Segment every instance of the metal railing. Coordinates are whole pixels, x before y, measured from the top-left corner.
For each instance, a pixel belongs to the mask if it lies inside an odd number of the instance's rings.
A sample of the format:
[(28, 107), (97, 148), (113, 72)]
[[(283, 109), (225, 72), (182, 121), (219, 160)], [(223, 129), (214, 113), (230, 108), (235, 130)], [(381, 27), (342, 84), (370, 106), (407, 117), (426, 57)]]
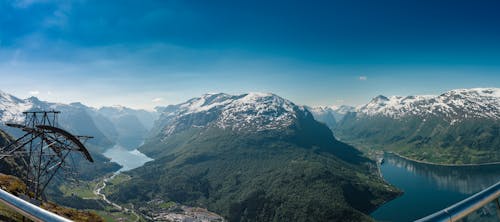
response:
[[(415, 222), (453, 222), (461, 219), (481, 208), (492, 201), (496, 201), (497, 207), (497, 212), (500, 213), (500, 205), (499, 201), (500, 193), (500, 181), (490, 187), (479, 192), (474, 195), (440, 211), (418, 220)], [(60, 222), (71, 222), (71, 220), (65, 218), (43, 209), (24, 200), (7, 192), (0, 188), (0, 202), (11, 208), (15, 211), (25, 216), (34, 221), (41, 222), (47, 221)]]
[(452, 222), (457, 221), (465, 217), (486, 205), (486, 204), (496, 201), (497, 212), (500, 219), (500, 205), (499, 201), (500, 193), (500, 181), (494, 185), (483, 190), (470, 197), (459, 202), (449, 207), (428, 216), (418, 220), (415, 222)]
[(71, 222), (71, 220), (65, 218), (43, 209), (24, 200), (7, 192), (0, 188), (0, 202), (6, 205), (13, 210), (34, 221), (39, 222), (43, 222), (47, 221), (54, 222)]

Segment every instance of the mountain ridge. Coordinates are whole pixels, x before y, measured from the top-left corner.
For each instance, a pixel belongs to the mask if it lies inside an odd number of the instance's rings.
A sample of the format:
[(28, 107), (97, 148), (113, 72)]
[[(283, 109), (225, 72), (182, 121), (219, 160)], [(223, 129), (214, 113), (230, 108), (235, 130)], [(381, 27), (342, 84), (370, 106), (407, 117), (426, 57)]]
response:
[(355, 111), (355, 107), (346, 105), (341, 105), (339, 106), (317, 106), (313, 107), (307, 106), (306, 107), (313, 115), (315, 119), (321, 122), (326, 124), (330, 129), (334, 130), (336, 127), (338, 122), (342, 120), (347, 113)]
[(459, 89), (448, 91), (436, 96), (409, 96), (405, 97), (397, 96), (386, 97), (378, 95), (365, 105), (358, 107), (355, 111), (348, 114), (338, 124), (334, 131), (341, 140), (379, 149), (392, 151), (416, 160), (434, 163), (453, 164), (472, 164), (494, 162), (500, 161), (500, 153), (497, 149), (500, 145), (500, 88), (473, 88), (471, 89)]
[[(376, 174), (374, 162), (362, 156), (361, 152), (350, 146), (336, 140), (327, 126), (316, 121), (308, 110), (274, 94), (264, 93), (250, 93), (238, 95), (218, 94), (206, 94), (179, 104), (165, 107), (152, 134), (139, 150), (149, 156), (155, 156), (155, 160), (129, 172), (132, 179), (117, 186), (115, 191), (107, 196), (116, 201), (124, 203), (131, 202), (138, 205), (150, 199), (158, 199), (207, 208), (224, 216), (231, 221), (300, 221), (314, 218), (318, 221), (342, 220), (347, 221), (371, 221), (366, 214), (385, 201), (398, 195), (397, 191), (386, 184)], [(356, 201), (357, 197), (368, 201)], [(280, 124), (267, 126), (271, 122)]]
[[(27, 111), (44, 110), (54, 110), (61, 111), (59, 124), (64, 128), (72, 131), (77, 134), (86, 134), (94, 136), (95, 139), (89, 141), (89, 143), (99, 147), (97, 151), (102, 152), (106, 149), (112, 147), (117, 142), (123, 141), (121, 145), (129, 149), (133, 149), (139, 146), (157, 117), (156, 112), (151, 112), (144, 110), (137, 110), (125, 107), (106, 107), (96, 108), (87, 106), (79, 102), (75, 102), (67, 104), (43, 101), (33, 96), (25, 99), (21, 99), (0, 90), (0, 122), (4, 124), (9, 122), (20, 123), (24, 122), (24, 116), (23, 112)], [(18, 135), (18, 132), (7, 127), (3, 126), (1, 128), (14, 135)], [(128, 126), (133, 131), (126, 131), (123, 126)], [(132, 137), (134, 139), (118, 139)]]
[(381, 96), (376, 97), (365, 105), (357, 108), (355, 112), (369, 116), (382, 115), (395, 118), (399, 118), (406, 115), (441, 115), (450, 121), (460, 121), (460, 118), (475, 118), (473, 117), (500, 119), (500, 88), (474, 88), (470, 89), (457, 89), (449, 91), (437, 96), (428, 95), (408, 96), (404, 97), (400, 96), (393, 96), (389, 97)]
[(222, 128), (230, 126), (234, 129), (238, 129), (249, 128), (251, 124), (260, 128), (255, 130), (263, 130), (270, 129), (274, 127), (287, 126), (298, 110), (293, 110), (293, 108), (304, 110), (302, 106), (297, 106), (291, 102), (275, 95), (271, 93), (250, 93), (238, 95), (231, 95), (223, 93), (216, 94), (205, 94), (199, 97), (188, 100), (187, 102), (168, 107), (162, 114), (159, 121), (173, 126), (163, 133), (170, 134), (174, 132), (178, 126), (177, 122), (187, 118), (192, 119), (194, 127), (204, 127), (208, 124), (214, 124)]

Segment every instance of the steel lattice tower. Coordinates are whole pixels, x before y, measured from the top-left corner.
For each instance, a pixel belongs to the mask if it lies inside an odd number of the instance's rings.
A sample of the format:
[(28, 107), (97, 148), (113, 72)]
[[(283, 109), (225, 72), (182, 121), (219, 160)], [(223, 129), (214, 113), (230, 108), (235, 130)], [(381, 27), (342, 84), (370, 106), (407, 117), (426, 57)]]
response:
[(79, 153), (89, 162), (93, 162), (91, 155), (81, 142), (93, 137), (85, 136), (75, 136), (68, 132), (58, 127), (57, 123), (59, 111), (31, 111), (22, 113), (25, 115), (24, 124), (5, 124), (8, 126), (21, 129), (25, 134), (6, 146), (0, 149), (0, 159), (11, 156), (23, 163), (25, 170), (22, 174), (23, 180), (36, 199), (41, 199), (43, 193), (47, 186), (56, 175), (64, 173), (66, 177), (74, 173), (75, 166), (68, 160), (72, 160), (72, 154)]

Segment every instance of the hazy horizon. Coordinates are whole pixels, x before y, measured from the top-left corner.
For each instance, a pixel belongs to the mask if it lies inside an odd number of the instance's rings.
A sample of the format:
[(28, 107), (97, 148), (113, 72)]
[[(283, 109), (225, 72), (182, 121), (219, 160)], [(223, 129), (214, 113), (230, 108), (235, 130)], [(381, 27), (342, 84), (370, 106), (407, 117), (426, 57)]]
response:
[[(153, 99), (152, 103), (158, 104), (149, 108), (129, 106), (121, 104), (111, 104), (95, 105), (87, 104), (81, 101), (56, 101), (46, 100), (39, 97), (40, 92), (32, 93), (34, 92), (29, 92), (30, 95), (26, 97), (20, 97), (14, 94), (5, 91), (0, 88), (0, 91), (22, 99), (27, 99), (31, 97), (35, 97), (43, 101), (50, 102), (66, 104), (77, 103), (81, 103), (87, 106), (97, 109), (105, 107), (117, 107), (117, 106), (121, 107), (132, 108), (132, 109), (154, 111), (158, 107), (164, 107), (170, 105), (176, 105), (185, 102), (190, 99), (199, 97), (205, 94), (209, 94), (226, 93), (224, 92), (209, 92), (205, 93), (192, 97), (186, 99), (182, 101), (171, 103), (163, 103), (163, 100), (159, 101), (153, 101), (159, 98)], [(293, 102), (297, 104), (297, 105), (313, 107), (332, 107), (336, 106), (337, 107), (345, 105), (348, 106), (357, 107), (365, 104), (369, 102), (369, 101), (377, 96), (381, 95), (389, 97), (392, 96), (404, 96), (402, 97), (419, 95), (420, 96), (426, 95), (427, 96), (436, 96), (442, 93), (447, 92), (445, 91), (435, 94), (422, 94), (400, 95), (385, 95), (381, 94), (372, 96), (368, 100), (356, 105), (348, 104), (340, 102), (332, 104), (326, 104), (312, 105), (296, 103), (295, 101), (291, 100)], [(259, 92), (244, 92), (242, 93), (231, 94), (234, 95), (238, 95), (248, 93), (261, 93)], [(476, 88), (498, 88), (496, 87), (473, 87)], [(464, 89), (473, 89), (471, 88), (458, 88), (454, 89), (449, 90)], [(275, 94), (276, 93), (270, 92), (263, 92), (266, 93), (271, 93)], [(282, 96), (277, 94), (278, 96), (282, 97)], [(225, 94), (230, 94), (229, 92)], [(290, 99), (285, 97), (285, 99)]]

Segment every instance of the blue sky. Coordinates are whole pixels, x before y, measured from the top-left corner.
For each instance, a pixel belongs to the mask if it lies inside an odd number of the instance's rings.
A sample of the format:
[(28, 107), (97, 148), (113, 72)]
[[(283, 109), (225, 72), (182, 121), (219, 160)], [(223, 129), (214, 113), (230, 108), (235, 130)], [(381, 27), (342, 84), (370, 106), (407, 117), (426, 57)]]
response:
[(132, 1), (92, 1), (8, 0), (0, 2), (0, 89), (20, 97), (37, 96), (45, 100), (61, 102), (79, 101), (94, 106), (121, 104), (133, 107), (150, 109), (155, 106), (181, 102), (207, 92), (242, 93), (252, 91), (274, 92), (297, 103), (309, 105), (362, 104), (379, 94), (390, 95), (436, 94), (455, 88), (488, 87), (500, 87), (500, 2), (485, 0), (472, 1), (458, 0), (392, 0), (268, 1), (192, 0)]

